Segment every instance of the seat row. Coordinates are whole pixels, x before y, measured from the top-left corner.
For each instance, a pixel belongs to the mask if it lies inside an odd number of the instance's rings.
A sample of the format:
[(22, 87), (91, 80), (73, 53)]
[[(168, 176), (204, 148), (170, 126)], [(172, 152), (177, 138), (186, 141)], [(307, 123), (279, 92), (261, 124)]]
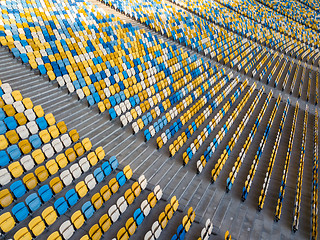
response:
[(168, 203), (165, 207), (164, 211), (162, 211), (159, 215), (158, 220), (155, 221), (152, 225), (151, 230), (148, 231), (145, 235), (144, 240), (154, 240), (159, 238), (162, 232), (166, 227), (176, 211), (177, 211), (179, 204), (178, 199), (177, 201), (176, 196), (174, 196), (170, 199), (170, 203)]
[(281, 100), (281, 96), (279, 93), (279, 95), (273, 109), (267, 125), (261, 140), (256, 154), (250, 168), (249, 173), (245, 182), (245, 186), (243, 187), (242, 194), (242, 201), (245, 201), (247, 197), (251, 187), (252, 182), (256, 172), (259, 162), (269, 135), (271, 127), (272, 127), (274, 120), (276, 114)]
[(208, 240), (213, 231), (213, 225), (210, 220), (211, 219), (207, 219), (205, 223), (205, 226), (201, 231), (200, 237), (196, 240)]
[(275, 210), (275, 221), (279, 221), (281, 216), (282, 206), (283, 200), (285, 195), (286, 185), (288, 173), (289, 166), (291, 158), (292, 150), (296, 126), (297, 119), (299, 107), (299, 103), (297, 101), (295, 108), (294, 114), (291, 127), (290, 136), (288, 144), (284, 166), (283, 173), (281, 179), (281, 185), (279, 191), (276, 209)]
[(274, 92), (270, 91), (260, 111), (258, 116), (255, 121), (254, 125), (253, 125), (251, 130), (235, 162), (230, 173), (229, 174), (226, 183), (226, 191), (228, 192), (230, 191), (239, 171), (242, 164), (246, 156), (248, 150), (259, 127), (261, 121), (264, 115), (273, 94), (273, 93)]
[(302, 135), (301, 145), (300, 156), (298, 173), (297, 180), (295, 195), (294, 211), (293, 218), (292, 229), (294, 232), (298, 230), (299, 225), (300, 211), (301, 198), (302, 182), (303, 175), (304, 169), (305, 154), (306, 140), (307, 129), (308, 115), (308, 106), (307, 106), (305, 111), (303, 128)]
[[(264, 89), (260, 89), (257, 95), (247, 111), (245, 115), (242, 119), (235, 132), (230, 140), (227, 145), (211, 172), (212, 182), (216, 181), (220, 173), (231, 153), (233, 149), (241, 135), (247, 124), (255, 108), (259, 102)], [(246, 102), (244, 101), (245, 102), (239, 104), (240, 108), (239, 113), (244, 106), (245, 106)], [(244, 97), (244, 99), (248, 100), (250, 96), (250, 95)], [(251, 92), (253, 92), (254, 88), (253, 88)]]
[(318, 129), (318, 112), (319, 111), (315, 110), (314, 131), (314, 155), (313, 159), (312, 180), (312, 188), (311, 209), (311, 222), (312, 226), (311, 235), (312, 240), (313, 240), (317, 239), (318, 233)]
[[(284, 69), (286, 69), (287, 65), (291, 63), (290, 62), (288, 58), (286, 57), (284, 57), (284, 61), (282, 64), (280, 60), (279, 63), (279, 64), (281, 63), (282, 65), (278, 73), (274, 82), (274, 87), (277, 87), (282, 76), (284, 72)], [(273, 74), (274, 76), (274, 73)]]
[(268, 168), (266, 173), (265, 176), (263, 186), (260, 192), (260, 194), (258, 202), (258, 210), (262, 210), (263, 209), (265, 200), (269, 186), (270, 181), (277, 154), (277, 153), (280, 143), (283, 131), (284, 126), (286, 119), (288, 110), (290, 103), (289, 99), (288, 99), (284, 109), (280, 124), (274, 144), (270, 159), (268, 164)]

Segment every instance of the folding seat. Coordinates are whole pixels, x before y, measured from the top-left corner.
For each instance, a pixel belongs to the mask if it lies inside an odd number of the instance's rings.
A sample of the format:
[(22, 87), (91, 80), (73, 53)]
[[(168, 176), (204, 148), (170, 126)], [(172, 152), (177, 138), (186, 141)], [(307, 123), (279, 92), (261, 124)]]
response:
[(25, 113), (19, 112), (21, 113), (17, 113), (14, 117), (17, 123), (21, 126), (21, 125), (25, 125), (27, 122), (28, 121), (25, 115), (23, 114)]
[(95, 177), (98, 183), (100, 183), (104, 178), (105, 177), (103, 172), (101, 168), (100, 167), (96, 169), (95, 169), (94, 173), (94, 177)]
[(41, 201), (37, 194), (35, 193), (30, 194), (28, 197), (27, 197), (25, 201), (27, 205), (32, 212), (36, 211), (41, 205)]
[(66, 213), (69, 207), (67, 202), (66, 201), (63, 197), (59, 198), (54, 202), (54, 207), (58, 214), (60, 216)]
[(154, 192), (151, 192), (148, 196), (148, 202), (151, 208), (152, 208), (156, 205), (157, 201), (157, 199), (155, 195), (154, 196)]
[(73, 164), (70, 168), (70, 171), (72, 175), (74, 178), (75, 179), (79, 178), (81, 176), (82, 172), (82, 171), (78, 163)]
[[(8, 117), (13, 117), (16, 113), (15, 109), (14, 108), (11, 104), (7, 104), (9, 105), (4, 105), (3, 108), (4, 111)], [(13, 119), (15, 118), (10, 118)], [(8, 127), (7, 123), (6, 124)]]
[[(28, 142), (28, 140), (21, 140), (23, 141), (19, 142), (19, 146), (23, 153), (25, 154), (29, 153), (32, 149), (32, 147), (35, 149), (40, 148), (40, 147), (42, 144), (42, 142), (39, 136), (37, 135), (31, 135)], [(30, 145), (31, 142), (32, 146)], [(30, 140), (30, 143), (29, 142)]]
[(73, 178), (69, 170), (65, 170), (60, 174), (60, 178), (63, 182), (65, 186), (67, 186), (71, 184), (73, 180)]
[(76, 153), (73, 148), (70, 148), (66, 150), (65, 153), (66, 156), (69, 162), (71, 162), (75, 161), (77, 157)]
[(126, 178), (123, 172), (122, 171), (118, 173), (116, 177), (117, 180), (120, 186), (123, 186), (125, 184), (126, 180)]
[(44, 231), (46, 227), (44, 222), (43, 221), (40, 216), (36, 216), (38, 217), (33, 218), (29, 223), (28, 225), (30, 230), (31, 230), (34, 236), (38, 236)]
[(73, 214), (71, 217), (71, 221), (75, 228), (77, 229), (81, 228), (84, 223), (85, 223), (85, 219), (81, 211), (79, 210), (74, 213)]
[(69, 204), (71, 206), (75, 205), (79, 199), (78, 195), (77, 194), (74, 189), (72, 189), (68, 191), (65, 195), (65, 197)]
[(96, 181), (93, 175), (94, 174), (89, 174), (89, 175), (85, 177), (85, 182), (87, 186), (89, 189), (90, 190), (92, 190), (96, 185)]
[(131, 178), (133, 174), (132, 170), (129, 165), (128, 165), (124, 167), (123, 172), (127, 180), (131, 179)]
[(125, 212), (126, 208), (127, 210), (128, 205), (124, 197), (123, 196), (118, 199), (116, 204), (121, 213)]
[(53, 178), (50, 182), (50, 186), (54, 193), (56, 194), (60, 192), (63, 188), (63, 184), (59, 177), (57, 177)]
[(64, 121), (60, 121), (62, 122), (58, 122), (57, 125), (58, 128), (61, 134), (65, 134), (67, 131), (68, 130), (66, 125)]
[(4, 189), (0, 191), (0, 206), (1, 204), (2, 208), (6, 208), (8, 206), (13, 202), (13, 198), (11, 194), (8, 189)]
[(80, 198), (84, 197), (88, 192), (88, 188), (84, 181), (79, 182), (76, 186), (76, 190)]
[(10, 212), (7, 212), (3, 213), (0, 217), (0, 228), (2, 231), (2, 232), (6, 233), (10, 231), (15, 225), (16, 222), (15, 221)]
[(49, 171), (50, 175), (53, 175), (58, 172), (59, 168), (58, 164), (57, 163), (54, 159), (47, 161), (45, 165), (46, 165), (46, 169)]
[(104, 173), (106, 176), (110, 175), (113, 169), (112, 170), (111, 166), (108, 161), (105, 161), (102, 165), (102, 169)]
[(9, 165), (8, 168), (13, 177), (16, 178), (20, 176), (24, 173), (24, 171), (22, 167), (18, 161), (16, 162), (14, 162)]
[(111, 220), (108, 214), (105, 214), (101, 216), (99, 220), (99, 224), (103, 232), (107, 232), (111, 226), (112, 224)]
[(1, 96), (3, 101), (4, 101), (6, 105), (10, 105), (13, 104), (14, 100), (10, 93), (5, 93), (7, 94), (4, 94)]
[(120, 216), (120, 212), (116, 205), (112, 205), (109, 209), (108, 211), (108, 215), (109, 215), (112, 222), (112, 223), (116, 222), (119, 218)]
[(64, 153), (60, 153), (62, 154), (57, 155), (56, 160), (57, 163), (61, 169), (62, 169), (67, 166), (68, 162), (69, 163), (67, 158), (66, 157)]
[(21, 163), (26, 171), (27, 171), (31, 170), (34, 166), (35, 165), (33, 160), (30, 155), (25, 155), (27, 156), (23, 156), (20, 160)]
[(67, 134), (63, 134), (60, 138), (61, 141), (65, 147), (69, 147), (72, 143), (72, 141), (69, 135), (66, 133)]
[(35, 121), (40, 130), (43, 130), (47, 128), (48, 127), (48, 123), (46, 121), (44, 117), (37, 117), (39, 118), (35, 119)]
[(88, 201), (84, 203), (81, 209), (82, 211), (82, 212), (87, 220), (92, 217), (95, 211), (93, 206), (91, 202), (89, 201)]
[(16, 198), (20, 198), (22, 196), (26, 193), (26, 189), (24, 185), (21, 180), (17, 180), (19, 181), (14, 182), (10, 185), (10, 189), (12, 193), (13, 193)]
[(142, 190), (144, 190), (145, 189), (147, 185), (147, 181), (144, 175), (141, 175), (138, 180), (139, 185), (140, 185)]
[(71, 220), (68, 220), (61, 224), (61, 225), (59, 229), (59, 231), (65, 240), (66, 239), (70, 239), (74, 233), (74, 231), (75, 231), (73, 226), (71, 222), (69, 221)]
[(104, 202), (102, 197), (101, 196), (99, 192), (95, 194), (94, 194), (91, 199), (91, 201), (95, 209), (97, 210), (101, 208)]
[(1, 120), (0, 123), (0, 134), (2, 135), (6, 133), (7, 132), (7, 128), (5, 123)]
[(28, 118), (30, 122), (29, 121), (26, 125), (31, 134), (35, 134), (38, 133), (39, 129), (38, 126), (35, 121), (32, 121)]
[(156, 195), (157, 200), (159, 201), (161, 199), (162, 195), (162, 191), (159, 185), (157, 185), (156, 187), (155, 185), (154, 192)]
[(135, 210), (133, 217), (137, 225), (137, 226), (141, 225), (141, 224), (144, 219), (144, 215), (140, 208), (139, 208)]
[(96, 224), (92, 226), (89, 231), (89, 235), (90, 239), (94, 240), (98, 240), (101, 239), (102, 235), (102, 231), (98, 224)]
[(26, 227), (24, 227), (20, 229), (15, 233), (13, 238), (15, 239), (13, 240), (30, 240), (32, 239), (32, 235), (31, 234)]
[(87, 156), (87, 158), (91, 165), (92, 166), (96, 165), (98, 161), (98, 159), (95, 153), (94, 152), (90, 152)]
[(23, 181), (27, 188), (30, 190), (36, 187), (38, 183), (38, 182), (36, 178), (33, 173), (30, 173), (28, 174), (23, 177)]
[(17, 203), (12, 209), (12, 212), (16, 219), (20, 222), (27, 218), (28, 214), (29, 216), (29, 211), (23, 202), (19, 202), (21, 203)]
[(10, 174), (7, 169), (3, 168), (4, 169), (0, 169), (0, 184), (3, 186), (10, 182), (12, 179)]
[(48, 185), (44, 185), (40, 187), (38, 191), (39, 196), (40, 196), (43, 202), (47, 202), (48, 201), (53, 197), (53, 194), (51, 189)]
[(35, 171), (35, 173), (39, 181), (42, 182), (46, 180), (49, 176), (49, 174), (47, 170), (44, 166), (42, 166), (38, 167)]
[(70, 131), (69, 134), (69, 135), (73, 142), (77, 142), (79, 140), (79, 136), (78, 132), (74, 129)]
[(22, 126), (17, 127), (16, 131), (19, 136), (21, 139), (25, 139), (29, 137), (29, 132), (26, 126), (24, 125)]
[(111, 156), (113, 157), (110, 157), (109, 162), (113, 170), (115, 170), (118, 166), (119, 165), (118, 161), (115, 156)]

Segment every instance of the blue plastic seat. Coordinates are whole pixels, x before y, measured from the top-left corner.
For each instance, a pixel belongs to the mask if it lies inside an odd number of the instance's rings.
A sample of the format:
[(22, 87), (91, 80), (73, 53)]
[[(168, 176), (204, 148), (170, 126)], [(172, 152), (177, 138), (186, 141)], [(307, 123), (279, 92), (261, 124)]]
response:
[(102, 165), (102, 169), (104, 173), (106, 176), (110, 175), (110, 174), (112, 171), (113, 170), (111, 166), (108, 161), (105, 161)]
[(10, 185), (10, 189), (12, 193), (13, 193), (16, 198), (20, 198), (21, 197), (26, 193), (26, 189), (22, 181), (20, 180), (19, 180), (15, 182)]
[(66, 198), (70, 206), (72, 206), (76, 204), (79, 199), (78, 195), (74, 189), (69, 190), (65, 195), (65, 199)]
[(62, 197), (58, 199), (54, 202), (54, 207), (60, 216), (61, 215), (62, 215), (67, 212), (68, 208), (69, 208), (68, 204), (64, 198)]
[(41, 118), (37, 118), (36, 121), (37, 124), (41, 130), (43, 130), (47, 128), (48, 126), (48, 125), (44, 117), (39, 117)]
[(3, 109), (1, 107), (0, 110), (0, 119), (1, 121), (5, 119), (6, 115)]
[(115, 170), (119, 165), (119, 163), (116, 157), (115, 156), (111, 156), (113, 157), (110, 157), (109, 162), (113, 170)]
[(141, 225), (142, 221), (143, 223), (144, 217), (144, 216), (140, 208), (136, 209), (133, 216), (135, 221), (137, 225), (137, 226)]
[(116, 178), (120, 186), (123, 186), (125, 184), (126, 180), (126, 178), (123, 172), (122, 171), (120, 172), (116, 175)]
[(9, 164), (10, 160), (10, 159), (7, 153), (3, 150), (4, 151), (0, 151), (0, 167), (3, 167)]
[(8, 117), (4, 119), (4, 123), (5, 123), (8, 129), (12, 130), (16, 129), (18, 125), (14, 117), (12, 116), (10, 117)]
[(88, 95), (90, 96), (87, 96), (87, 100), (90, 107), (91, 106), (95, 104), (95, 103), (94, 99), (92, 95)]
[(45, 186), (41, 186), (38, 191), (38, 193), (40, 196), (43, 202), (46, 202), (50, 200), (53, 196), (53, 194), (51, 188), (47, 185), (43, 185)]
[(0, 121), (0, 134), (2, 135), (6, 133), (7, 132), (7, 128), (4, 122), (2, 121)]
[(104, 178), (104, 174), (101, 168), (100, 167), (96, 169), (95, 169), (94, 173), (94, 177), (95, 177), (98, 183), (102, 181)]
[(29, 140), (33, 147), (35, 149), (39, 148), (41, 146), (42, 142), (39, 136), (37, 134), (35, 135), (30, 136)]
[(36, 211), (41, 205), (41, 201), (37, 194), (35, 193), (30, 194), (28, 197), (27, 197), (25, 201), (29, 208), (32, 212)]
[(117, 115), (114, 109), (112, 108), (109, 109), (109, 114), (111, 118), (111, 119), (115, 119), (117, 116)]
[(12, 212), (16, 219), (20, 222), (27, 218), (28, 214), (29, 216), (29, 211), (25, 204), (22, 202), (21, 202), (17, 204), (12, 208)]
[(13, 146), (9, 146), (7, 149), (7, 151), (9, 155), (12, 160), (18, 160), (21, 156), (21, 152), (18, 146), (16, 145), (11, 145)]
[(95, 211), (93, 206), (91, 202), (89, 201), (88, 201), (84, 203), (81, 209), (86, 218), (87, 219), (91, 218), (93, 215)]

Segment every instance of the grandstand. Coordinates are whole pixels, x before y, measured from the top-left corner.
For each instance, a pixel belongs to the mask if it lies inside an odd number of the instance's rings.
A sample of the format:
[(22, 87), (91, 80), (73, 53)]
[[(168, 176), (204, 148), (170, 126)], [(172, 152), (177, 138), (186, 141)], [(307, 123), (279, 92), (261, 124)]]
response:
[(173, 239), (318, 239), (318, 130), (320, 55), (320, 42), (319, 1), (285, 0), (276, 1), (252, 0), (0, 0), (0, 239), (26, 240), (33, 239), (63, 240), (72, 239), (88, 240), (109, 239)]

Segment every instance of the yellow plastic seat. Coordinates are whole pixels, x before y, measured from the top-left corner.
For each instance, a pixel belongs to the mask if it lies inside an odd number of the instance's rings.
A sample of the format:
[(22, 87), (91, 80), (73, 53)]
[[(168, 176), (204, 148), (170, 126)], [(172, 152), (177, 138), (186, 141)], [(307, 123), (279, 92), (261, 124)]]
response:
[(127, 240), (129, 239), (129, 235), (126, 229), (124, 228), (126, 227), (123, 227), (118, 231), (117, 236), (117, 240)]
[(39, 181), (42, 182), (46, 180), (49, 176), (49, 174), (47, 170), (44, 166), (42, 166), (38, 167), (35, 171), (35, 173)]
[(127, 179), (131, 179), (131, 178), (133, 174), (132, 170), (129, 165), (128, 165), (124, 167), (123, 171)]
[(51, 225), (55, 222), (58, 217), (56, 212), (52, 206), (50, 206), (43, 210), (43, 211), (41, 215), (44, 220), (45, 221), (47, 225)]
[(87, 234), (85, 235), (80, 238), (80, 240), (90, 240), (89, 236)]
[(132, 189), (131, 187), (133, 194), (134, 192), (135, 197), (138, 197), (140, 194), (142, 190), (141, 187), (138, 182), (134, 182), (132, 185)]
[(32, 236), (31, 234), (26, 227), (23, 227), (14, 234), (14, 240), (32, 240)]
[(22, 103), (23, 103), (26, 109), (32, 109), (33, 108), (33, 104), (30, 98), (24, 98), (23, 100), (22, 98)]
[(79, 157), (83, 155), (85, 151), (84, 147), (83, 147), (82, 143), (77, 143), (74, 145), (74, 149), (77, 154)]
[(23, 125), (25, 125), (27, 123), (27, 119), (25, 115), (23, 114), (25, 113), (18, 113), (14, 116), (16, 120), (20, 126)]
[(125, 198), (128, 204), (131, 205), (135, 199), (134, 193), (133, 193), (131, 189), (127, 189), (124, 195)]
[(57, 163), (54, 159), (52, 159), (46, 162), (46, 167), (50, 174), (51, 175), (53, 175), (58, 172), (59, 168), (59, 167)]
[(118, 180), (117, 182), (116, 178), (112, 178), (109, 182), (109, 187), (111, 191), (113, 194), (117, 192), (120, 186), (119, 185)]
[(102, 231), (98, 224), (96, 224), (92, 226), (89, 231), (89, 235), (90, 239), (95, 240), (100, 240), (102, 236)]
[(80, 198), (84, 197), (87, 193), (88, 191), (88, 189), (84, 181), (79, 182), (76, 186), (76, 190)]
[(51, 137), (48, 131), (46, 129), (41, 131), (40, 130), (39, 135), (43, 143), (47, 143), (50, 142), (51, 138)]
[(20, 140), (19, 136), (15, 130), (10, 130), (5, 133), (6, 137), (10, 143), (11, 144), (15, 144)]
[(97, 210), (101, 208), (104, 202), (102, 197), (101, 197), (100, 193), (97, 193), (93, 195), (91, 199), (91, 201), (95, 209)]
[(160, 224), (162, 229), (164, 229), (166, 226), (168, 222), (168, 218), (164, 212), (160, 213), (158, 220)]
[(39, 105), (38, 105), (33, 108), (33, 109), (38, 118), (43, 117), (44, 116), (44, 112), (41, 106)]
[(37, 179), (36, 178), (33, 173), (31, 173), (27, 174), (27, 175), (23, 177), (23, 181), (27, 188), (30, 190), (36, 187), (38, 183)]
[(105, 152), (101, 146), (97, 148), (96, 148), (95, 152), (99, 160), (102, 160), (105, 156)]
[(86, 138), (82, 140), (82, 144), (86, 151), (90, 151), (92, 147), (92, 144), (90, 140), (88, 139), (90, 138)]
[(50, 186), (54, 193), (56, 194), (60, 192), (63, 188), (63, 184), (59, 177), (57, 177), (53, 178), (50, 182)]
[(7, 148), (8, 146), (8, 142), (4, 135), (0, 135), (0, 150), (3, 150)]
[(76, 153), (73, 148), (70, 148), (66, 150), (65, 153), (66, 156), (69, 162), (71, 162), (75, 161), (77, 157)]
[(130, 236), (134, 234), (137, 228), (137, 225), (133, 217), (130, 217), (127, 221), (125, 225), (125, 227)]
[(24, 154), (28, 154), (30, 151), (31, 153), (32, 147), (30, 143), (27, 139), (24, 140), (20, 141), (18, 144), (19, 147), (23, 153)]
[(16, 178), (22, 175), (24, 171), (20, 163), (21, 162), (16, 161), (18, 162), (14, 162), (9, 165), (8, 168), (14, 178)]
[(52, 113), (48, 113), (50, 114), (46, 114), (45, 117), (45, 118), (47, 122), (50, 126), (54, 125), (56, 122), (56, 121)]
[(10, 205), (13, 201), (13, 197), (11, 193), (10, 193), (8, 189), (4, 189), (0, 191), (0, 205), (4, 208), (5, 208)]
[(41, 149), (36, 149), (36, 150), (31, 153), (33, 154), (31, 154), (33, 158), (37, 164), (41, 164), (45, 159), (45, 158), (44, 154)]
[(148, 196), (148, 202), (151, 208), (152, 208), (156, 205), (157, 201), (156, 197), (152, 191)]
[(52, 233), (47, 239), (48, 240), (63, 240), (63, 239), (59, 233), (60, 232), (56, 231)]
[(68, 162), (68, 160), (65, 155), (66, 154), (62, 153), (60, 154), (56, 157), (56, 161), (59, 166), (61, 169), (67, 166)]
[(50, 126), (48, 129), (48, 130), (50, 134), (53, 139), (58, 137), (60, 134), (59, 130), (58, 130), (57, 126), (53, 125), (54, 126)]
[(58, 122), (57, 125), (58, 128), (61, 134), (63, 134), (67, 132), (67, 130), (68, 130), (66, 125), (64, 121), (60, 121), (62, 122)]
[(108, 214), (104, 214), (99, 220), (99, 224), (103, 232), (107, 232), (111, 226), (112, 224), (111, 220)]
[(15, 225), (15, 221), (10, 212), (6, 212), (0, 216), (0, 227), (2, 231), (3, 232), (5, 233), (10, 231)]
[(9, 105), (5, 105), (4, 104), (3, 109), (8, 117), (13, 116), (16, 114), (15, 108), (10, 104)]
[(71, 217), (71, 221), (75, 228), (77, 229), (81, 228), (84, 223), (85, 223), (85, 219), (81, 211), (79, 210), (74, 213), (73, 214)]
[(87, 156), (87, 158), (91, 165), (92, 166), (96, 165), (98, 161), (98, 159), (95, 153), (94, 152), (90, 152)]
[(69, 134), (69, 135), (73, 142), (75, 142), (79, 140), (79, 136), (78, 132), (74, 129), (70, 131)]
[(28, 225), (30, 230), (31, 230), (34, 236), (38, 236), (44, 231), (46, 227), (44, 222), (43, 221), (40, 216), (36, 216), (38, 217), (33, 218), (29, 223)]
[(102, 187), (100, 191), (100, 193), (103, 198), (105, 202), (109, 200), (112, 194), (111, 190), (108, 185), (106, 185)]

